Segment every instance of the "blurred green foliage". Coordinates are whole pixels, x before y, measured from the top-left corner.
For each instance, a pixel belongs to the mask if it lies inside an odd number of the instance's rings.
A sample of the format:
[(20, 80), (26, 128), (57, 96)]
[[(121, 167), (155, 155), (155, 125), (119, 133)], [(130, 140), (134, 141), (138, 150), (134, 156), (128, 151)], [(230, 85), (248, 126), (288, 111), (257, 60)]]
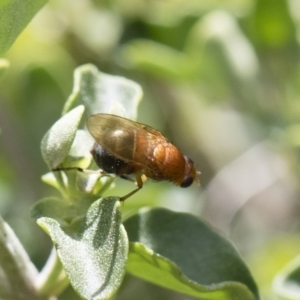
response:
[[(93, 63), (103, 72), (124, 76), (137, 82), (143, 87), (145, 96), (139, 108), (138, 120), (159, 129), (185, 153), (193, 158), (201, 173), (202, 189), (196, 186), (184, 191), (165, 183), (147, 183), (142, 191), (124, 205), (128, 210), (154, 202), (159, 205), (204, 216), (212, 225), (231, 237), (245, 257), (249, 257), (250, 268), (254, 274), (261, 274), (256, 279), (265, 299), (272, 299), (271, 284), (275, 273), (287, 262), (299, 252), (299, 221), (300, 103), (300, 79), (299, 40), (300, 6), (297, 0), (200, 1), (196, 0), (152, 1), (135, 0), (94, 1), (51, 0), (37, 15), (4, 56), (10, 63), (10, 67), (1, 78), (0, 87), (0, 213), (13, 228), (38, 267), (42, 266), (50, 248), (50, 241), (30, 219), (29, 208), (38, 199), (49, 195), (49, 188), (39, 179), (47, 170), (40, 152), (40, 139), (59, 116), (65, 101), (71, 92), (74, 68), (85, 63)], [(133, 287), (139, 282), (129, 278), (130, 285), (122, 290), (116, 299), (139, 299), (145, 289), (149, 299), (170, 299), (175, 295), (143, 283), (143, 291)], [(267, 259), (261, 259), (276, 239), (286, 245), (291, 251), (276, 251)], [(131, 185), (118, 180), (115, 194), (120, 194)], [(76, 296), (62, 296), (62, 299), (77, 299)], [(176, 295), (180, 300), (189, 298)]]

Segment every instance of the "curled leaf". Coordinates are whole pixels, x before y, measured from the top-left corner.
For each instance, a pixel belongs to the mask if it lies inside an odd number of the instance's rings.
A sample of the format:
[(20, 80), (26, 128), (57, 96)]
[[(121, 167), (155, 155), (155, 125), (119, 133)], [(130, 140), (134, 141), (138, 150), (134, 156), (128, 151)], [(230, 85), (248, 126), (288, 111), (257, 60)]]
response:
[(84, 110), (84, 106), (80, 105), (69, 112), (57, 121), (50, 129), (43, 138), (41, 143), (41, 147), (42, 155), (49, 168), (52, 169), (56, 168), (58, 165), (62, 163), (67, 156), (71, 148), (80, 121)]

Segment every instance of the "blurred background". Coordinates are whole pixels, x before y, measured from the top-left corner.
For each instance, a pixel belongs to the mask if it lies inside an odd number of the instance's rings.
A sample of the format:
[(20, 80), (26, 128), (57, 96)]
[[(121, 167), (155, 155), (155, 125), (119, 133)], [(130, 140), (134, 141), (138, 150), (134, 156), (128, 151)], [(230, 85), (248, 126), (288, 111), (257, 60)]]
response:
[[(201, 187), (194, 186), (188, 189), (181, 189), (168, 183), (147, 182), (144, 188), (124, 205), (124, 212), (147, 205), (157, 205), (196, 214), (222, 233), (234, 243), (247, 263), (259, 287), (264, 299), (272, 299), (271, 284), (274, 274), (299, 253), (300, 176), (300, 2), (296, 0), (206, 0), (105, 0), (51, 0), (36, 16), (5, 56), (12, 64), (0, 87), (0, 213), (13, 228), (38, 268), (42, 267), (51, 249), (50, 240), (30, 218), (30, 206), (39, 199), (57, 193), (40, 181), (40, 177), (48, 171), (40, 153), (40, 141), (47, 130), (60, 116), (63, 105), (72, 90), (74, 68), (86, 63), (93, 63), (103, 72), (132, 79), (142, 86), (145, 96), (139, 107), (138, 120), (159, 130), (193, 160), (201, 174)], [(116, 299), (164, 299), (193, 299), (160, 288), (128, 276)], [(109, 190), (110, 194), (118, 195), (132, 188), (131, 184), (118, 179), (115, 190)], [(70, 288), (59, 299), (79, 299)]]

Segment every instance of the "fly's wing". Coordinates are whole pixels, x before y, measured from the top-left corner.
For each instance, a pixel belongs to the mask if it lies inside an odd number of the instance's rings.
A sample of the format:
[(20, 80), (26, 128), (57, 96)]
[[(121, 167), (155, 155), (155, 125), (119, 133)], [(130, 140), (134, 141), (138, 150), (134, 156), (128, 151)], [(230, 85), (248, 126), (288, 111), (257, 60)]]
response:
[(149, 133), (154, 135), (156, 139), (162, 139), (166, 141), (166, 138), (157, 130), (151, 127), (141, 123), (136, 122), (134, 123), (142, 129)]
[(152, 162), (150, 152), (159, 144), (166, 141), (165, 137), (158, 131), (151, 127), (141, 123), (135, 122), (131, 120), (114, 115), (106, 114), (97, 114), (89, 117), (86, 122), (87, 128), (98, 144), (105, 148), (109, 152), (118, 158), (134, 165), (137, 165), (143, 168), (151, 169)]

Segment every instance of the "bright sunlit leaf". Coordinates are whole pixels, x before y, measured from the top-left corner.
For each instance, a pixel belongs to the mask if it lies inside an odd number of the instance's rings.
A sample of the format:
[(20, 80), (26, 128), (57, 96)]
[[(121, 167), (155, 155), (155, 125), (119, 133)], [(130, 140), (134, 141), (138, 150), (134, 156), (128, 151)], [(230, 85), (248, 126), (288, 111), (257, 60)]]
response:
[(74, 73), (74, 84), (73, 91), (65, 105), (64, 109), (64, 113), (68, 112), (73, 107), (80, 104), (85, 105), (87, 116), (97, 113), (107, 113), (114, 114), (126, 117), (126, 118), (135, 119), (137, 107), (142, 97), (142, 88), (136, 83), (123, 77), (106, 74), (101, 72), (93, 65), (87, 64), (76, 69)]
[(72, 226), (64, 230), (56, 219), (41, 216), (37, 218), (37, 222), (50, 236), (57, 250), (58, 255), (73, 287), (83, 299), (106, 299), (110, 297), (117, 291), (122, 281), (125, 271), (125, 267), (128, 251), (128, 244), (127, 235), (121, 222), (120, 202), (118, 198), (102, 198), (92, 204), (88, 210), (85, 217), (76, 220), (76, 229)]
[(84, 111), (84, 106), (80, 105), (65, 115), (54, 124), (46, 134), (43, 138), (41, 144), (41, 149), (44, 160), (51, 169), (56, 168), (60, 164), (61, 164), (68, 154), (71, 148), (73, 141), (75, 137), (78, 126)]
[(273, 284), (273, 288), (277, 295), (278, 295), (282, 298), (279, 299), (295, 300), (299, 300), (300, 298), (300, 256), (297, 256), (297, 257), (285, 266), (282, 270), (275, 278)]

